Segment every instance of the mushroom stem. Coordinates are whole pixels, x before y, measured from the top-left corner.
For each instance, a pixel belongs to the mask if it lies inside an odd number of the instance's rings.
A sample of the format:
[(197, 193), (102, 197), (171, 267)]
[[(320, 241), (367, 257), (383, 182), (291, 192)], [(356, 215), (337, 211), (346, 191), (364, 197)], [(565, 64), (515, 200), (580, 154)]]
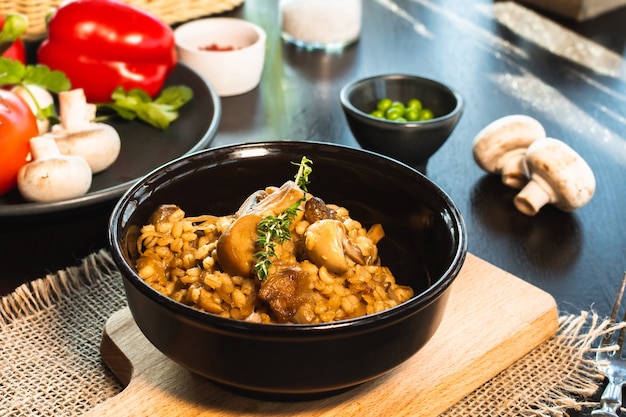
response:
[(121, 142), (118, 132), (108, 124), (91, 122), (95, 116), (95, 106), (87, 102), (82, 88), (59, 93), (60, 113), (61, 124), (52, 127), (52, 133), (62, 154), (69, 155), (78, 155), (84, 158), (89, 164), (93, 173), (101, 172), (113, 164), (118, 157), (121, 149)]
[(39, 136), (31, 139), (30, 142), (31, 154), (34, 161), (43, 159), (61, 157), (62, 155), (53, 139), (47, 136)]
[(88, 103), (83, 89), (79, 89), (81, 88), (63, 92), (59, 94), (59, 108), (61, 125), (66, 132), (73, 132), (83, 130), (89, 125), (94, 118), (96, 109), (95, 105)]
[(530, 180), (527, 184), (514, 199), (515, 206), (522, 212), (531, 216), (536, 214), (543, 205), (550, 203), (563, 211), (570, 212), (588, 203), (594, 194), (596, 184), (594, 175), (591, 169), (579, 154), (562, 141), (552, 138), (544, 138), (533, 143), (526, 151), (525, 164)]
[(526, 148), (518, 148), (520, 149), (513, 150), (502, 156), (500, 161), (502, 177), (502, 182), (508, 186), (517, 189), (521, 189), (528, 181), (525, 171), (524, 162), (524, 157), (526, 152)]
[(545, 185), (543, 181), (539, 180), (538, 178), (534, 178), (532, 182), (531, 180), (517, 195), (514, 200), (515, 205), (519, 211), (529, 216), (535, 216), (542, 207), (554, 200), (550, 188)]

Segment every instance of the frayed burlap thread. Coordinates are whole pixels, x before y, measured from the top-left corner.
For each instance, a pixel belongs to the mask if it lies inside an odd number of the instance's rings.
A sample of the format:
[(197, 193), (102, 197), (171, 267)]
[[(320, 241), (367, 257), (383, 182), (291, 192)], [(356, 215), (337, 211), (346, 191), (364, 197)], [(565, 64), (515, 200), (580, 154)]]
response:
[(626, 322), (612, 325), (608, 319), (602, 319), (595, 313), (582, 312), (578, 315), (562, 315), (559, 319), (559, 329), (556, 335), (548, 340), (446, 411), (441, 417), (451, 417), (460, 415), (490, 417), (567, 417), (572, 410), (579, 411), (585, 407), (589, 408), (598, 406), (598, 402), (589, 400), (598, 390), (605, 377), (598, 369), (593, 359), (597, 344), (603, 335), (626, 326)]
[[(121, 392), (122, 388), (100, 359), (99, 346), (105, 321), (115, 312), (126, 306), (122, 280), (107, 250), (103, 250), (86, 257), (80, 266), (72, 267), (22, 286), (0, 300), (0, 416), (23, 417), (78, 416)], [(569, 411), (598, 405), (590, 399), (604, 380), (593, 361), (593, 348), (601, 336), (614, 328), (626, 326), (624, 322), (612, 326), (608, 320), (599, 318), (595, 313), (583, 312), (575, 315), (561, 315), (557, 334), (450, 408), (441, 417), (473, 416), (492, 417), (567, 417)]]
[(0, 308), (0, 416), (32, 416), (45, 417), (78, 416), (105, 400), (120, 392), (122, 388), (100, 359), (99, 346), (105, 321), (114, 313), (126, 305), (121, 278), (109, 254), (103, 251), (83, 259), (82, 265), (64, 270), (20, 287), (11, 294), (2, 298)]

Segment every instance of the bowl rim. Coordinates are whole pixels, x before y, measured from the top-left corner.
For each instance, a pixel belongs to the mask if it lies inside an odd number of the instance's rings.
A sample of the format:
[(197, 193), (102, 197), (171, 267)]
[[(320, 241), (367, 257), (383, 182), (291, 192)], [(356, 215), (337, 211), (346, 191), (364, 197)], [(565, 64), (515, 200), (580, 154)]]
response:
[[(207, 56), (222, 56), (226, 54), (240, 54), (261, 44), (265, 44), (267, 37), (265, 30), (260, 26), (254, 23), (244, 19), (233, 17), (205, 17), (207, 18), (198, 19), (186, 22), (177, 27), (173, 31), (175, 46), (191, 53)], [(220, 51), (204, 50), (191, 45), (187, 40), (193, 33), (201, 32), (203, 27), (207, 23), (214, 23), (224, 25), (228, 24), (239, 27), (249, 29), (257, 35), (256, 39), (251, 43), (233, 50)]]
[[(202, 150), (174, 159), (149, 173), (135, 183), (116, 203), (109, 218), (108, 233), (109, 249), (114, 262), (120, 271), (125, 285), (130, 284), (147, 297), (172, 312), (198, 321), (204, 325), (227, 332), (244, 331), (244, 337), (254, 338), (263, 335), (275, 335), (312, 334), (333, 336), (336, 329), (346, 329), (352, 332), (366, 331), (383, 323), (389, 324), (417, 313), (435, 301), (447, 290), (458, 275), (464, 263), (468, 249), (468, 237), (464, 219), (457, 205), (444, 190), (415, 168), (389, 157), (371, 151), (328, 142), (312, 141), (263, 141), (221, 146)], [(326, 323), (308, 324), (257, 323), (221, 317), (183, 304), (155, 290), (142, 280), (126, 260), (118, 243), (124, 239), (120, 234), (124, 222), (130, 217), (126, 209), (133, 211), (140, 205), (134, 197), (137, 192), (145, 191), (146, 185), (157, 180), (173, 170), (180, 169), (196, 159), (217, 158), (226, 154), (241, 153), (245, 158), (263, 155), (270, 155), (272, 150), (279, 153), (285, 147), (296, 147), (345, 153), (360, 154), (368, 158), (381, 159), (398, 166), (428, 184), (448, 208), (448, 212), (458, 226), (454, 231), (455, 239), (459, 243), (454, 250), (453, 259), (437, 280), (428, 288), (403, 303), (377, 313)]]
[[(353, 80), (342, 87), (339, 94), (341, 103), (344, 109), (357, 116), (364, 118), (369, 121), (375, 122), (392, 127), (412, 127), (427, 126), (439, 123), (455, 117), (463, 111), (464, 106), (464, 102), (463, 98), (459, 92), (451, 87), (435, 79), (413, 74), (403, 73), (387, 73), (385, 74), (374, 75)], [(456, 105), (451, 111), (443, 115), (424, 121), (413, 121), (399, 122), (392, 120), (383, 119), (372, 116), (353, 105), (349, 98), (350, 93), (358, 87), (376, 80), (400, 80), (403, 79), (413, 80), (433, 84), (443, 90), (448, 92), (456, 101)]]

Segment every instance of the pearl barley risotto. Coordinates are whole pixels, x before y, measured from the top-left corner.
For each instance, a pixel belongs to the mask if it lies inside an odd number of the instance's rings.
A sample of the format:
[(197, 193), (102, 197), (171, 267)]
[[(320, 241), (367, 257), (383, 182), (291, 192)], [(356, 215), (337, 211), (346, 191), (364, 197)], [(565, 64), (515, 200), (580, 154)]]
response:
[(164, 205), (158, 208), (141, 231), (137, 244), (140, 256), (136, 261), (136, 268), (141, 278), (158, 291), (180, 302), (222, 317), (266, 323), (290, 323), (303, 324), (329, 322), (357, 317), (378, 312), (400, 304), (414, 295), (410, 287), (397, 284), (389, 268), (382, 265), (378, 253), (377, 243), (385, 236), (382, 226), (377, 223), (368, 229), (352, 218), (346, 208), (324, 202), (293, 181), (288, 181), (280, 187), (269, 187), (251, 194), (235, 213), (225, 216), (203, 215), (190, 217), (177, 205)]

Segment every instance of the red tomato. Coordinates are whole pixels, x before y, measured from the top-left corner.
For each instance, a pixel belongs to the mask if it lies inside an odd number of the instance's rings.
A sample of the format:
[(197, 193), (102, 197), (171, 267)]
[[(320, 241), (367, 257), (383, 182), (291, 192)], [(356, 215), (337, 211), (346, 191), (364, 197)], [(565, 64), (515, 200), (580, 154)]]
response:
[(30, 139), (38, 135), (37, 121), (33, 113), (28, 106), (25, 101), (10, 91), (0, 89), (0, 196), (13, 189), (16, 185), (18, 172), (22, 166), (26, 164), (28, 155), (30, 151), (30, 147), (29, 143)]
[[(25, 47), (22, 40), (18, 38), (1, 56), (11, 59), (17, 60), (25, 64), (26, 62), (26, 54)], [(0, 29), (1, 31), (4, 25), (5, 17), (0, 14)]]

